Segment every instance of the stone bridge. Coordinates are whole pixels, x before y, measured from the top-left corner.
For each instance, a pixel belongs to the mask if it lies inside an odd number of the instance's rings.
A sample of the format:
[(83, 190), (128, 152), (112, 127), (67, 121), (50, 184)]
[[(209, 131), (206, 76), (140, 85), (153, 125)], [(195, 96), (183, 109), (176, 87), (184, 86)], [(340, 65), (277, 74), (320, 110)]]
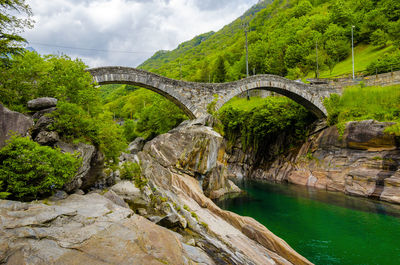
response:
[(93, 76), (93, 80), (100, 85), (107, 84), (126, 84), (138, 86), (149, 89), (162, 95), (169, 99), (177, 105), (192, 119), (199, 117), (207, 112), (207, 105), (213, 101), (214, 95), (218, 95), (218, 100), (216, 104), (216, 111), (220, 108), (227, 102), (234, 97), (248, 90), (257, 89), (263, 89), (275, 92), (289, 98), (302, 105), (313, 113), (319, 118), (325, 118), (327, 113), (322, 101), (333, 92), (337, 93), (337, 91), (332, 91), (327, 87), (304, 84), (281, 77), (273, 75), (256, 75), (238, 81), (226, 83), (198, 83), (175, 80), (160, 76), (156, 74), (134, 68), (124, 67), (100, 67), (86, 70)]

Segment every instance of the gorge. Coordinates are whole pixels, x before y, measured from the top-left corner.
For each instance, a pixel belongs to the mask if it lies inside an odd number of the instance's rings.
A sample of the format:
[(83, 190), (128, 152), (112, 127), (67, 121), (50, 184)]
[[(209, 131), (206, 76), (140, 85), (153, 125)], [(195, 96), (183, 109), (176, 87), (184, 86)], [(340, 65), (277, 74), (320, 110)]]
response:
[[(385, 184), (396, 182), (399, 149), (397, 139), (382, 132), (386, 124), (369, 121), (348, 125), (347, 132), (340, 141), (334, 127), (329, 127), (310, 136), (303, 146), (286, 154), (290, 158), (264, 157), (267, 161), (260, 163), (247, 162), (255, 158), (250, 154), (240, 153), (210, 127), (214, 122), (213, 116), (205, 116), (198, 119), (184, 122), (175, 129), (148, 142), (143, 146), (133, 146), (119, 158), (120, 165), (140, 161), (141, 172), (146, 182), (138, 188), (131, 181), (120, 180), (118, 172), (98, 175), (97, 180), (91, 181), (93, 174), (83, 174), (70, 190), (71, 195), (60, 193), (47, 200), (25, 203), (2, 200), (0, 206), (2, 220), (0, 246), (0, 260), (6, 264), (39, 264), (46, 263), (69, 264), (84, 260), (86, 264), (124, 264), (146, 260), (154, 264), (309, 264), (353, 264), (353, 262), (367, 262), (369, 253), (376, 256), (376, 260), (394, 260), (398, 252), (394, 249), (383, 253), (384, 257), (368, 251), (368, 245), (364, 245), (363, 261), (344, 254), (342, 246), (338, 252), (329, 245), (341, 246), (335, 239), (324, 243), (324, 236), (317, 231), (328, 229), (332, 234), (348, 233), (335, 216), (345, 215), (353, 221), (359, 218), (365, 221), (359, 228), (382, 230), (381, 234), (367, 234), (372, 238), (383, 236), (384, 230), (392, 235), (385, 235), (383, 249), (398, 237), (389, 231), (398, 224), (399, 210), (394, 206), (376, 206), (382, 211), (389, 208), (387, 217), (359, 217), (369, 213), (358, 213), (360, 209), (368, 212), (372, 209), (362, 206), (375, 203), (355, 200), (349, 204), (358, 205), (354, 211), (346, 208), (330, 210), (332, 202), (344, 200), (341, 194), (329, 194), (329, 205), (304, 201), (304, 190), (294, 187), (272, 185), (261, 191), (263, 197), (271, 204), (258, 209), (259, 201), (244, 200), (245, 205), (238, 208), (226, 207), (241, 214), (252, 216), (265, 225), (273, 227), (278, 235), (289, 241), (294, 250), (285, 242), (255, 220), (222, 210), (209, 199), (231, 194), (240, 194), (240, 190), (229, 178), (241, 176), (296, 183), (326, 190), (350, 191), (354, 184), (347, 179), (354, 176), (345, 167), (337, 178), (331, 178), (331, 170), (338, 174), (336, 159), (343, 158), (343, 152), (351, 153), (348, 159), (358, 166), (383, 172), (384, 179), (372, 179), (367, 175), (357, 175), (358, 191), (369, 191), (369, 193), (349, 193), (383, 199), (388, 197), (392, 203), (399, 193), (395, 185)], [(300, 244), (291, 231), (303, 232), (304, 227), (294, 227), (291, 221), (308, 226), (310, 236), (304, 236)], [(325, 170), (325, 174), (317, 175), (313, 170), (316, 166)], [(324, 163), (325, 155), (330, 154), (331, 165)], [(314, 208), (298, 208), (299, 201)], [(254, 195), (254, 185), (249, 185), (248, 194)], [(284, 199), (276, 198), (277, 190), (284, 194)], [(22, 119), (21, 114), (15, 113), (8, 117)], [(327, 245), (331, 253), (326, 255), (323, 249)], [(348, 139), (352, 139), (353, 146), (349, 148)], [(298, 254), (295, 249), (307, 257), (310, 261)], [(297, 174), (308, 168), (307, 174)], [(322, 216), (319, 224), (315, 216)], [(352, 126), (364, 130), (351, 130)], [(320, 193), (311, 191), (317, 198)], [(376, 196), (378, 190), (382, 191), (381, 196)], [(386, 224), (391, 226), (390, 230), (385, 229)], [(21, 128), (20, 133), (24, 134), (25, 128)], [(335, 144), (326, 144), (327, 139)], [(299, 215), (292, 218), (287, 214)], [(317, 181), (311, 181), (315, 174)], [(280, 206), (284, 208), (284, 212), (279, 211)], [(271, 145), (279, 145), (279, 140)], [(347, 167), (355, 167), (350, 162)], [(378, 154), (384, 158), (377, 159)], [(307, 155), (312, 150), (312, 155)]]

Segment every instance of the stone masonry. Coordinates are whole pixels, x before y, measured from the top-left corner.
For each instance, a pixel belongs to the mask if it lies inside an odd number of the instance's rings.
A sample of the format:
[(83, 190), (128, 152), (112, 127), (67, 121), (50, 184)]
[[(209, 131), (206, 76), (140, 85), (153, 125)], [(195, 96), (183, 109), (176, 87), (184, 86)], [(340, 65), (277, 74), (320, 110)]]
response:
[(327, 112), (323, 104), (323, 99), (333, 93), (340, 93), (340, 89), (333, 89), (326, 86), (316, 85), (316, 86), (290, 80), (279, 76), (271, 75), (257, 75), (233, 82), (225, 83), (202, 83), (188, 82), (171, 79), (152, 73), (134, 68), (124, 67), (100, 67), (87, 70), (93, 76), (93, 80), (100, 85), (105, 84), (128, 84), (147, 88), (164, 96), (176, 104), (192, 119), (200, 117), (207, 112), (207, 106), (214, 100), (214, 95), (218, 95), (218, 100), (216, 104), (216, 111), (220, 108), (227, 102), (234, 97), (248, 90), (259, 89), (263, 89), (277, 93), (288, 97), (302, 105), (313, 113), (319, 118), (326, 117)]

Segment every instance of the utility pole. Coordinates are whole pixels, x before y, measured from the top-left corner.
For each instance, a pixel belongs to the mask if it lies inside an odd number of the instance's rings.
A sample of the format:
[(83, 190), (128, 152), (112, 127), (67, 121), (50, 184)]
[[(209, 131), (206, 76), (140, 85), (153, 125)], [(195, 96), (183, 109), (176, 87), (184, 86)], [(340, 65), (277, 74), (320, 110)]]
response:
[(352, 39), (352, 70), (353, 80), (355, 80), (355, 72), (354, 68), (355, 70), (354, 63), (354, 30), (355, 26), (353, 25), (351, 29)]
[(319, 70), (318, 55), (318, 42), (316, 39), (316, 77), (318, 80), (319, 76)]
[[(246, 45), (246, 77), (249, 77), (249, 72), (248, 57), (248, 40), (247, 36), (248, 30), (246, 25), (245, 31)], [(250, 100), (249, 90), (247, 90), (247, 100)]]

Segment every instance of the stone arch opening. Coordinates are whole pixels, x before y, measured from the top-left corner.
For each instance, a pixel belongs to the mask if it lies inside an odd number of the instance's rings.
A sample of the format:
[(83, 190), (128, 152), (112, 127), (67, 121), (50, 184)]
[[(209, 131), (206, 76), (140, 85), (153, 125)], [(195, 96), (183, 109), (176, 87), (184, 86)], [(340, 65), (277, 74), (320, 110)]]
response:
[(104, 82), (98, 83), (99, 85), (116, 84), (125, 84), (147, 89), (152, 91), (166, 98), (170, 101), (172, 102), (180, 108), (190, 119), (195, 119), (196, 117), (195, 116), (190, 109), (187, 108), (184, 104), (174, 97), (167, 93), (161, 90), (151, 86), (147, 86), (143, 84), (139, 83), (132, 82), (126, 81), (127, 82), (110, 81), (106, 81)]
[(92, 74), (93, 79), (98, 85), (117, 84), (123, 84), (130, 85), (143, 88), (148, 89), (166, 98), (172, 102), (180, 108), (190, 119), (195, 119), (196, 117), (192, 109), (193, 109), (191, 105), (186, 102), (187, 100), (180, 98), (179, 94), (170, 87), (170, 82), (166, 83), (161, 79), (168, 79), (163, 77), (144, 71), (133, 68), (123, 67), (102, 67), (96, 68), (88, 69), (88, 72)]
[(311, 91), (310, 86), (280, 77), (267, 75), (263, 75), (259, 76), (256, 76), (241, 80), (241, 84), (237, 84), (237, 87), (226, 94), (221, 94), (216, 106), (216, 110), (218, 110), (225, 104), (234, 97), (239, 95), (244, 92), (257, 89), (258, 90), (267, 90), (287, 97), (304, 107), (311, 112), (318, 118), (325, 118), (327, 114), (325, 107), (323, 106), (321, 93), (318, 91)]

